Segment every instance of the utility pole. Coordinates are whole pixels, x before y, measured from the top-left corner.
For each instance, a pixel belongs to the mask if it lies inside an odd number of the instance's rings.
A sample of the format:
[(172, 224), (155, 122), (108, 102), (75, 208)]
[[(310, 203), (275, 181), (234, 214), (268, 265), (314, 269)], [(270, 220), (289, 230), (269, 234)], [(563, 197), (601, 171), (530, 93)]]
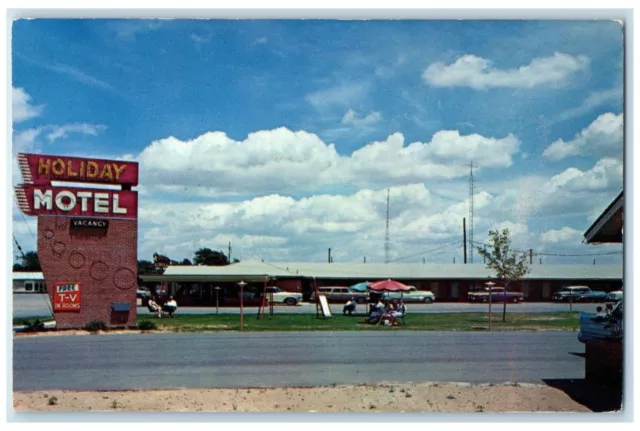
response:
[(329, 248), (328, 251), (328, 263), (331, 263), (332, 262), (331, 253), (331, 248)]
[(231, 262), (231, 242), (229, 242), (228, 249), (228, 258), (230, 264)]
[(453, 258), (453, 264), (457, 263), (455, 261), (455, 255)]
[(466, 229), (466, 218), (463, 218), (463, 263), (466, 264), (467, 262), (467, 248)]
[(468, 166), (470, 167), (469, 188), (469, 216), (470, 220), (469, 235), (469, 246), (470, 244), (469, 253), (469, 263), (473, 263), (473, 257), (474, 235), (474, 183), (473, 170), (475, 166), (472, 161)]
[(390, 243), (389, 222), (389, 196), (390, 192), (388, 188), (387, 201), (386, 221), (385, 242), (385, 246), (384, 244), (385, 252), (385, 263), (389, 263)]
[(366, 265), (366, 256), (364, 256), (364, 262)]
[(532, 262), (533, 250), (531, 249), (529, 250), (530, 264), (532, 264)]

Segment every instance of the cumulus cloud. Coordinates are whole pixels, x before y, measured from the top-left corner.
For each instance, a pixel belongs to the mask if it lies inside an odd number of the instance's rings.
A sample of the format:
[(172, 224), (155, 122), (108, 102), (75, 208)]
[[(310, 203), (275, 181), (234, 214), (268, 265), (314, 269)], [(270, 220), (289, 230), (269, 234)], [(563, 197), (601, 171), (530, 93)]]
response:
[(621, 158), (623, 150), (623, 118), (622, 114), (605, 113), (601, 115), (587, 127), (575, 135), (573, 139), (569, 141), (565, 141), (561, 139), (556, 140), (548, 147), (543, 151), (543, 156), (552, 160), (560, 160), (567, 157), (575, 155), (594, 155), (601, 156), (606, 155)]
[(580, 243), (584, 237), (582, 232), (567, 226), (565, 226), (560, 229), (554, 229), (541, 233), (540, 237), (540, 241), (544, 244), (571, 243)]
[(435, 134), (429, 143), (415, 142), (405, 146), (404, 137), (401, 133), (392, 134), (385, 140), (368, 143), (350, 155), (339, 155), (333, 144), (326, 144), (317, 135), (303, 131), (293, 131), (283, 128), (252, 133), (243, 141), (235, 141), (222, 132), (209, 132), (190, 141), (184, 141), (171, 137), (154, 142), (143, 150), (137, 160), (146, 167), (141, 174), (141, 182), (150, 187), (163, 187), (176, 191), (186, 188), (199, 190), (201, 194), (231, 194), (244, 193), (265, 194), (286, 192), (293, 189), (299, 192), (318, 189), (327, 186), (388, 186), (420, 182), (435, 178), (452, 178), (466, 175), (468, 172), (463, 163), (472, 159), (484, 168), (509, 166), (512, 162), (512, 155), (518, 150), (519, 142), (512, 134), (502, 138), (488, 138), (476, 134), (463, 136), (456, 131), (442, 131)]
[(197, 45), (210, 43), (212, 36), (211, 34), (204, 36), (203, 36), (193, 33), (190, 34), (190, 39), (196, 43)]
[(25, 92), (23, 88), (18, 88), (12, 87), (12, 118), (14, 123), (19, 123), (30, 119), (39, 116), (44, 108), (44, 105), (33, 105), (31, 96)]
[(428, 66), (422, 75), (423, 80), (430, 85), (437, 87), (468, 87), (478, 90), (498, 87), (521, 88), (532, 88), (540, 85), (561, 83), (575, 73), (588, 67), (590, 60), (586, 57), (581, 55), (577, 56), (556, 52), (552, 57), (533, 58), (530, 63), (513, 69), (501, 69), (494, 67), (492, 61), (472, 55), (466, 55), (462, 56), (452, 63), (435, 62)]

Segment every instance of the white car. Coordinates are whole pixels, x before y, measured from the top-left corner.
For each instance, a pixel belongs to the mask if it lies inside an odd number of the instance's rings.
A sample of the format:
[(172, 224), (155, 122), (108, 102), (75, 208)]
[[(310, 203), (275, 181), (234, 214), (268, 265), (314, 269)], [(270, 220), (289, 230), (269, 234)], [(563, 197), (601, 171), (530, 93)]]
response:
[(421, 291), (417, 290), (414, 286), (409, 286), (410, 291), (404, 292), (387, 292), (383, 293), (382, 298), (383, 301), (388, 300), (398, 300), (402, 298), (404, 302), (410, 302), (431, 303), (435, 301), (435, 295), (430, 291)]
[(283, 303), (287, 305), (296, 305), (302, 301), (302, 294), (295, 292), (288, 292), (283, 290), (276, 286), (277, 287), (267, 287), (267, 294), (268, 298), (272, 298), (273, 303)]

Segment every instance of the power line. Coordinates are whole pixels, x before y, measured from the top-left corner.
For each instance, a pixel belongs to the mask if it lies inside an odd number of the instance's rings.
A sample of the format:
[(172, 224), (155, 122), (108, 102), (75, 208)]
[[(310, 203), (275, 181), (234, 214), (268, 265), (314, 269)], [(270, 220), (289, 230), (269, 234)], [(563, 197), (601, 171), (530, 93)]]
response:
[(446, 248), (450, 247), (457, 244), (461, 243), (463, 241), (458, 240), (458, 241), (444, 245), (444, 246), (429, 250), (419, 253), (408, 256), (403, 257), (390, 261), (391, 262), (396, 262), (400, 260), (408, 259), (414, 257), (426, 254)]
[[(621, 251), (613, 251), (611, 252), (587, 253), (571, 253), (567, 252), (561, 253), (554, 253), (534, 252), (533, 255), (536, 256), (545, 256), (568, 257), (595, 256), (619, 254), (624, 253)], [(530, 250), (509, 249), (512, 251), (519, 253), (523, 253), (528, 254)], [(474, 240), (474, 244), (486, 247), (492, 247), (492, 245), (484, 243), (476, 242)]]
[[(474, 185), (473, 168), (478, 166), (473, 164), (473, 160), (467, 165), (470, 167), (469, 188), (469, 233), (468, 237), (469, 243), (473, 244), (474, 240)], [(470, 247), (469, 252), (469, 263), (473, 263), (473, 247)]]

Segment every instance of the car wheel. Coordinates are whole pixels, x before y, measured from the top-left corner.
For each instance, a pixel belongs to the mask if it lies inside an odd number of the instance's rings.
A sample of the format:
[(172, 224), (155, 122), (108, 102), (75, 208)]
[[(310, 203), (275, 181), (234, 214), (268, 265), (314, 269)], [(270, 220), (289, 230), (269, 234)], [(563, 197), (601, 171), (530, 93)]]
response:
[(519, 299), (517, 298), (513, 298), (512, 302), (516, 304), (519, 303)]
[(286, 298), (284, 301), (285, 304), (291, 306), (296, 305), (297, 302), (295, 298)]
[(356, 299), (356, 302), (360, 304), (365, 303), (366, 301), (366, 299), (362, 297), (360, 297)]
[(487, 303), (488, 302), (488, 298), (483, 298), (482, 301), (483, 303)]
[(425, 297), (427, 298), (424, 298), (423, 303), (424, 303), (428, 304), (433, 302), (433, 299), (429, 297)]

